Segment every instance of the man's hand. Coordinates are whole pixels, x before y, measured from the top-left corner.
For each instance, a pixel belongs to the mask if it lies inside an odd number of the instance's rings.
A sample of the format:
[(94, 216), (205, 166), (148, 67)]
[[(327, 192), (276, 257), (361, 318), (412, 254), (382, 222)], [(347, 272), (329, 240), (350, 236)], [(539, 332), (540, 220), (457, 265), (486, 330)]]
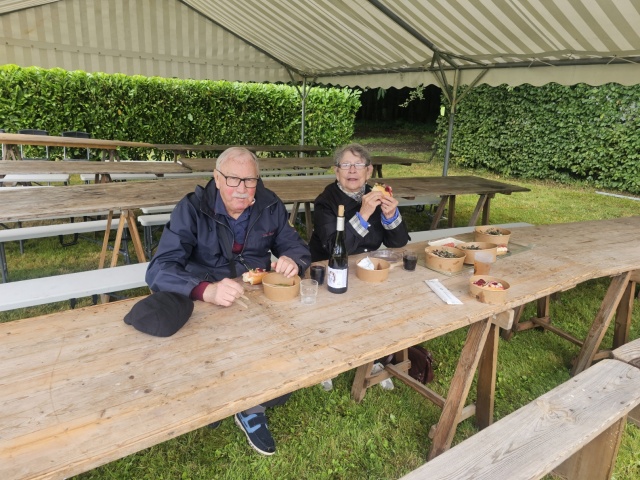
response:
[(298, 274), (298, 267), (296, 263), (290, 258), (286, 256), (280, 256), (276, 262), (271, 262), (271, 268), (276, 272), (283, 274), (287, 277), (292, 277)]
[(394, 197), (383, 195), (381, 198), (381, 207), (382, 213), (386, 219), (391, 219), (394, 215), (398, 205), (398, 201)]
[(237, 282), (228, 278), (226, 278), (216, 283), (213, 283), (207, 286), (203, 294), (203, 301), (226, 307), (231, 306), (244, 292), (244, 288)]

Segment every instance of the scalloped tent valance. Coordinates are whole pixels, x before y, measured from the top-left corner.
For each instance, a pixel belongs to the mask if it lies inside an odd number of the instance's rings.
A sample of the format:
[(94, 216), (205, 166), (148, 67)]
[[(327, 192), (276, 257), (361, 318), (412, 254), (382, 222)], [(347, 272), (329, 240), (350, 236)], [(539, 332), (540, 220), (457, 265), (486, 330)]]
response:
[[(326, 84), (367, 87), (414, 87), (421, 84), (542, 84), (553, 82), (564, 84), (640, 83), (640, 2), (632, 0), (568, 0), (551, 2), (506, 0), (467, 1), (423, 0), (108, 0), (8, 0), (0, 3), (0, 59), (16, 65), (137, 75), (237, 81), (280, 82), (305, 79)], [(458, 70), (457, 83), (452, 79)]]

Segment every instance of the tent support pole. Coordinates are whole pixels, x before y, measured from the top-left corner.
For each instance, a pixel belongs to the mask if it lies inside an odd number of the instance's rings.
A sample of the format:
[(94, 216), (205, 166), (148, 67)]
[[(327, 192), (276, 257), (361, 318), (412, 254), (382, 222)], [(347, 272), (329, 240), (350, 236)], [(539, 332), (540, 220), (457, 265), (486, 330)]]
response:
[[(292, 81), (301, 99), (301, 123), (300, 146), (305, 145), (305, 135), (306, 113), (306, 102), (308, 94), (311, 88), (311, 86), (307, 84), (307, 77), (303, 75), (302, 82), (302, 88), (299, 87), (293, 76), (291, 71), (288, 68), (287, 70)], [(305, 156), (305, 152), (300, 152), (299, 154), (300, 158)], [(315, 82), (315, 78), (312, 81), (313, 84)]]
[(450, 92), (448, 82), (441, 61), (437, 55), (433, 58), (438, 61), (439, 71), (434, 74), (440, 85), (442, 90), (451, 107), (450, 110), (449, 120), (442, 176), (447, 176), (450, 157), (454, 123), (457, 105), (478, 83), (481, 79), (488, 71), (488, 68), (479, 73), (469, 86), (469, 88), (458, 97), (458, 91), (461, 72), (459, 68), (454, 71), (454, 77), (453, 86)]
[(454, 78), (453, 87), (450, 99), (451, 108), (450, 109), (449, 121), (444, 160), (443, 167), (443, 171), (442, 176), (447, 176), (448, 172), (448, 167), (450, 155), (453, 132), (454, 121), (455, 117), (457, 101), (457, 94), (460, 71), (456, 69), (454, 73)]

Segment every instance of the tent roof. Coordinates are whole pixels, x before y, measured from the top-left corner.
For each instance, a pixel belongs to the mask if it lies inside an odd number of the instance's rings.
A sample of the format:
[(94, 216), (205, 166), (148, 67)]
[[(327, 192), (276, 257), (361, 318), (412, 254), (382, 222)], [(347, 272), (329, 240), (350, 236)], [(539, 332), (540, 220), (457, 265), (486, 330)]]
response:
[(545, 2), (538, 0), (347, 0), (6, 0), (0, 4), (0, 58), (19, 65), (168, 77), (267, 82), (287, 81), (307, 77), (321, 83), (367, 87), (413, 86), (437, 82), (433, 73), (440, 62), (449, 77), (454, 68), (461, 70), (461, 83), (470, 83), (483, 69), (489, 69), (479, 83), (502, 84), (588, 83), (595, 85), (609, 82), (636, 84), (640, 76), (640, 2), (636, 0), (562, 0)]

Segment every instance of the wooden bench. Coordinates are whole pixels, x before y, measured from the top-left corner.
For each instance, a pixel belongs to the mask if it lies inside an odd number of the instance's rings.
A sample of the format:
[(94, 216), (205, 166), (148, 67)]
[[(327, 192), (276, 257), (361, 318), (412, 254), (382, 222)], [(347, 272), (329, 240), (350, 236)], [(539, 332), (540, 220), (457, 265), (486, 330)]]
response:
[(0, 284), (0, 311), (6, 311), (18, 308), (30, 307), (55, 302), (114, 292), (146, 286), (145, 275), (148, 262), (95, 270), (59, 275)]
[[(640, 339), (636, 339), (612, 351), (612, 358), (629, 364), (638, 368), (640, 368)], [(640, 428), (640, 405), (630, 412), (628, 416), (628, 420)]]
[[(8, 268), (4, 244), (6, 242), (65, 235), (104, 231), (106, 228), (107, 220), (92, 220), (94, 221), (76, 222), (15, 228), (4, 230), (0, 230), (0, 269), (2, 272), (2, 281), (7, 283), (8, 277)], [(117, 229), (119, 222), (119, 218), (114, 218), (111, 224), (111, 229)]]
[[(411, 239), (409, 243), (428, 241), (458, 235), (470, 233), (474, 231), (475, 227), (471, 226), (472, 227), (460, 227), (413, 232), (409, 232)], [(494, 225), (497, 227), (501, 227), (510, 229), (515, 228), (529, 227), (533, 225), (522, 221), (517, 223), (509, 223)]]
[(2, 177), (0, 175), (0, 183), (13, 183), (17, 184), (46, 183), (48, 186), (52, 183), (62, 183), (66, 186), (69, 182), (69, 174), (9, 174)]
[(402, 478), (403, 480), (466, 479), (507, 479), (512, 480), (537, 479), (552, 471), (568, 479), (583, 480), (609, 479), (612, 473), (627, 415), (640, 404), (640, 369), (616, 360), (604, 360), (581, 373), (440, 455)]

